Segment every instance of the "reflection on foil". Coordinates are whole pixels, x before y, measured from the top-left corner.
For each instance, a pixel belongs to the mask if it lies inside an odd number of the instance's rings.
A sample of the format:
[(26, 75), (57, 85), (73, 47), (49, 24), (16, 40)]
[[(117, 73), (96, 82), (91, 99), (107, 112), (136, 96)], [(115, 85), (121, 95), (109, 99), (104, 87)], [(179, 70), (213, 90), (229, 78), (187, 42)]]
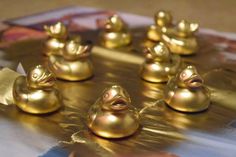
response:
[(236, 96), (236, 84), (235, 80), (236, 78), (236, 74), (234, 71), (226, 69), (218, 68), (219, 69), (214, 69), (204, 74), (205, 83), (206, 83), (209, 88), (211, 92), (211, 98), (213, 102), (217, 103), (217, 105), (221, 105), (228, 108), (236, 110), (235, 100)]
[(52, 148), (44, 154), (39, 156), (40, 157), (68, 157), (69, 155), (69, 151), (65, 149), (64, 149), (61, 147), (57, 146)]
[(106, 57), (105, 58), (114, 60), (123, 62), (131, 64), (136, 64), (140, 65), (144, 60), (144, 58), (139, 56), (136, 56), (128, 52), (125, 53), (121, 52), (122, 51), (108, 49), (97, 46), (96, 45), (93, 49), (93, 53), (96, 55), (98, 55), (102, 57)]
[[(133, 152), (139, 153), (153, 150), (157, 153), (159, 153), (165, 142), (167, 146), (168, 144), (173, 143), (170, 141), (176, 142), (184, 138), (175, 128), (171, 127), (168, 123), (162, 122), (162, 118), (163, 114), (159, 110), (158, 104), (154, 105), (149, 105), (149, 107), (142, 110), (141, 117), (141, 123), (142, 127), (137, 133), (130, 137), (122, 139), (118, 139), (110, 140), (103, 138), (97, 136), (90, 132), (84, 124), (78, 125), (70, 125), (64, 126), (68, 130), (80, 130), (72, 134), (71, 138), (73, 143), (82, 143), (86, 145), (94, 150), (100, 155), (105, 156), (103, 155), (110, 156), (116, 154), (128, 153)], [(77, 113), (79, 117), (83, 117), (83, 115), (80, 115), (80, 112), (73, 109), (72, 113), (73, 112)], [(72, 124), (75, 122), (71, 121), (66, 123)], [(159, 108), (162, 110), (162, 107)], [(64, 142), (67, 143), (69, 142)]]
[[(93, 61), (95, 68), (95, 75), (91, 80), (79, 82), (69, 82), (58, 80), (57, 85), (63, 96), (65, 106), (57, 113), (51, 115), (41, 116), (34, 116), (23, 113), (14, 108), (14, 106), (0, 106), (1, 119), (14, 121), (22, 127), (37, 135), (43, 135), (53, 139), (52, 145), (47, 145), (48, 141), (44, 139), (42, 146), (35, 142), (41, 140), (31, 140), (27, 134), (22, 134), (19, 140), (13, 137), (12, 141), (17, 140), (24, 146), (31, 148), (42, 148), (47, 149), (57, 144), (55, 141), (65, 141), (65, 152), (69, 150), (70, 157), (74, 156), (73, 151), (80, 152), (84, 157), (89, 156), (114, 156), (114, 154), (127, 154), (131, 153), (135, 155), (144, 152), (161, 153), (166, 151), (174, 153), (181, 156), (193, 156), (194, 153), (203, 156), (217, 155), (218, 151), (223, 156), (228, 154), (223, 146), (229, 147), (229, 152), (233, 152), (232, 147), (235, 142), (228, 140), (234, 135), (229, 131), (225, 131), (231, 121), (236, 119), (234, 100), (236, 95), (235, 91), (236, 87), (236, 72), (225, 70), (216, 70), (220, 67), (231, 69), (235, 68), (235, 64), (221, 64), (214, 56), (218, 51), (200, 38), (200, 52), (196, 55), (182, 58), (188, 63), (195, 64), (201, 73), (205, 73), (204, 78), (206, 84), (210, 89), (212, 93), (212, 103), (210, 108), (205, 112), (194, 114), (186, 114), (174, 111), (162, 103), (155, 104), (156, 101), (162, 99), (162, 90), (166, 84), (154, 84), (146, 82), (140, 79), (138, 73), (142, 62), (141, 51), (133, 52), (119, 50), (115, 51), (102, 48), (96, 46), (93, 50)], [(113, 140), (109, 140), (98, 137), (91, 133), (86, 127), (85, 122), (88, 110), (100, 94), (101, 90), (112, 84), (119, 84), (128, 90), (135, 106), (142, 111), (141, 121), (142, 127), (135, 135), (125, 139)], [(20, 61), (26, 70), (33, 66), (44, 62), (45, 58), (42, 57), (42, 49), (43, 41), (25, 41), (13, 45), (4, 52), (2, 59), (10, 62), (16, 66)], [(3, 130), (7, 132), (9, 128), (4, 126)], [(27, 144), (23, 143), (25, 139), (29, 139)], [(19, 130), (18, 125), (13, 130)], [(61, 151), (56, 148), (51, 151)], [(199, 154), (196, 152), (204, 152), (205, 154)], [(222, 139), (227, 137), (227, 141)], [(41, 152), (46, 150), (36, 150)], [(220, 139), (216, 137), (221, 135)], [(93, 152), (93, 155), (89, 154)]]
[[(202, 132), (189, 131), (185, 133), (188, 138), (188, 140), (173, 147), (168, 148), (168, 151), (173, 152), (177, 154), (182, 157), (190, 157), (188, 156), (195, 157), (205, 156), (210, 157), (214, 157), (218, 156), (223, 157), (234, 157), (236, 153), (235, 144), (236, 146), (236, 138), (235, 133), (231, 133), (231, 137), (231, 138), (226, 139), (224, 135), (225, 134), (214, 134), (214, 135)], [(225, 132), (225, 133), (229, 134), (226, 132)]]
[(163, 83), (156, 83), (158, 84), (148, 82), (146, 81), (141, 82), (143, 83), (143, 87), (142, 92), (144, 96), (154, 100), (158, 100), (162, 98), (163, 96), (163, 90), (165, 86), (165, 84)]

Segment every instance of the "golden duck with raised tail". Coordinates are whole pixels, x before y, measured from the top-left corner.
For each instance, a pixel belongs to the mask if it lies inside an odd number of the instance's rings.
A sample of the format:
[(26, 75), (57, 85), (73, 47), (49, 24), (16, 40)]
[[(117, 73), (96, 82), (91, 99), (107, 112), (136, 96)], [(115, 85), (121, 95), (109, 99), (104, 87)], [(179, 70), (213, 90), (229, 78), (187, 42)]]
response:
[(117, 48), (126, 46), (130, 44), (132, 40), (132, 37), (128, 29), (128, 27), (123, 20), (116, 14), (110, 17), (109, 17), (105, 23), (104, 29), (100, 34), (100, 40), (102, 45), (108, 48)]
[(150, 47), (146, 48), (145, 52), (146, 54), (146, 59), (141, 68), (140, 74), (142, 79), (146, 80), (146, 81), (159, 83), (162, 82), (167, 82), (169, 79), (169, 77), (174, 75), (178, 72), (177, 71), (181, 65), (181, 60), (179, 56), (171, 53), (169, 49), (164, 43), (160, 42), (160, 43), (155, 45), (154, 47)]
[(48, 56), (53, 53), (57, 53), (64, 48), (66, 40), (68, 37), (68, 31), (66, 27), (63, 23), (59, 22), (57, 23), (49, 26), (45, 25), (44, 28), (45, 31), (48, 36), (48, 38), (45, 43), (45, 47), (44, 54)]
[(139, 127), (139, 114), (135, 107), (131, 105), (131, 100), (129, 95), (125, 89), (120, 86), (116, 85), (114, 85), (109, 88), (105, 89), (101, 97), (99, 97), (97, 101), (92, 106), (89, 111), (87, 120), (87, 124), (91, 131), (97, 135), (106, 138), (121, 138), (129, 136), (135, 133)]
[(15, 81), (13, 87), (13, 93), (14, 103), (22, 110), (28, 113), (35, 114), (44, 114), (56, 111), (60, 108), (62, 100), (58, 91), (54, 86), (55, 82), (55, 78), (53, 74), (44, 67), (42, 65), (38, 65), (31, 69), (27, 75), (28, 76), (19, 76)]
[(162, 34), (162, 41), (166, 43), (170, 49), (171, 52), (174, 53), (182, 55), (188, 55), (195, 54), (197, 51), (199, 46), (198, 45), (197, 39), (195, 35), (194, 35), (197, 31), (199, 27), (200, 26), (196, 23), (191, 23), (185, 20), (180, 20), (182, 21), (178, 22), (176, 28), (171, 31), (165, 32), (167, 33)]
[(91, 44), (82, 45), (81, 43), (76, 41), (77, 40), (71, 40), (66, 43), (66, 44), (61, 54), (54, 54), (49, 56), (48, 63), (49, 68), (56, 76), (56, 77), (64, 80), (73, 81), (79, 81), (87, 79), (93, 76), (93, 66), (91, 61), (89, 57), (91, 52), (92, 46)]
[(166, 87), (164, 90), (164, 99), (167, 104), (172, 108), (178, 111), (191, 113), (192, 112), (199, 112), (208, 109), (208, 108), (210, 104), (210, 92), (207, 87), (203, 85), (203, 80), (199, 74), (194, 66), (188, 66), (180, 72), (168, 82)]

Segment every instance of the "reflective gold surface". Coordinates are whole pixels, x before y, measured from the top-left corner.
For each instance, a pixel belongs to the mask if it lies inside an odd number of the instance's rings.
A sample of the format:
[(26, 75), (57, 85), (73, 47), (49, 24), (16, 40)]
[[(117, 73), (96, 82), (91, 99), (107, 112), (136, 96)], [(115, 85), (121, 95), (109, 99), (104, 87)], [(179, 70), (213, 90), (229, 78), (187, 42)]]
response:
[(46, 42), (45, 43), (45, 47), (44, 54), (48, 56), (52, 53), (57, 53), (64, 48), (66, 40), (68, 36), (68, 31), (66, 27), (63, 23), (59, 22), (57, 23), (49, 26), (45, 25), (44, 28), (45, 31), (48, 36), (48, 38)]
[(49, 68), (56, 76), (58, 78), (70, 81), (79, 81), (87, 79), (93, 76), (93, 67), (92, 62), (91, 62), (89, 57), (91, 52), (92, 45), (89, 44), (83, 45), (79, 42), (75, 40), (71, 40), (66, 43), (64, 48), (61, 52), (63, 53), (59, 54), (51, 54), (48, 59), (48, 66)]
[(210, 103), (210, 93), (208, 89), (203, 85), (203, 80), (198, 73), (195, 67), (193, 66), (188, 66), (180, 72), (168, 82), (166, 87), (164, 90), (164, 99), (167, 104), (172, 108), (178, 111), (185, 112), (199, 112), (205, 110), (209, 107)]
[(110, 87), (106, 89), (105, 89), (102, 95), (92, 106), (88, 113), (88, 117), (87, 124), (90, 129), (96, 134), (102, 137), (109, 138), (121, 138), (129, 136), (135, 133), (139, 127), (139, 115), (137, 109), (131, 105), (131, 99), (127, 91), (120, 86), (116, 85), (114, 85)]
[(115, 14), (107, 19), (104, 26), (104, 30), (101, 31), (100, 36), (100, 41), (102, 45), (108, 48), (115, 48), (122, 47), (126, 46), (130, 44), (132, 40), (132, 38), (127, 25), (124, 22), (119, 16)]
[[(138, 74), (140, 67), (144, 60), (140, 50), (132, 51), (115, 51), (96, 46), (92, 49), (93, 55), (92, 59), (95, 67), (100, 67), (94, 69), (94, 77), (89, 80), (78, 82), (71, 82), (60, 80), (56, 81), (63, 98), (64, 108), (53, 114), (42, 116), (32, 116), (23, 112), (18, 112), (14, 106), (0, 106), (0, 116), (2, 120), (14, 122), (30, 132), (50, 137), (63, 142), (68, 147), (67, 151), (77, 151), (80, 156), (88, 157), (95, 156), (105, 156), (109, 157), (121, 154), (136, 154), (151, 152), (155, 154), (161, 153), (172, 152), (175, 148), (182, 152), (187, 150), (183, 146), (196, 146), (217, 150), (226, 150), (225, 145), (214, 144), (215, 140), (210, 139), (213, 136), (222, 136), (230, 140), (232, 134), (227, 131), (228, 127), (234, 134), (234, 128), (229, 125), (232, 121), (236, 119), (235, 96), (235, 92), (236, 86), (235, 81), (236, 77), (235, 68), (235, 62), (222, 63), (214, 60), (216, 56), (220, 51), (203, 35), (199, 35), (200, 47), (198, 54), (181, 58), (185, 63), (195, 65), (204, 80), (205, 84), (211, 91), (211, 104), (209, 109), (204, 112), (193, 114), (185, 114), (181, 112), (177, 112), (168, 107), (165, 103), (157, 101), (163, 98), (163, 90), (166, 84), (156, 84), (141, 80)], [(140, 117), (140, 124), (143, 128), (138, 131), (134, 135), (123, 139), (110, 139), (102, 138), (90, 132), (86, 124), (88, 111), (103, 89), (114, 84), (119, 84), (127, 90), (132, 98), (132, 103), (139, 111), (142, 110)], [(44, 41), (28, 41), (16, 44), (8, 48), (4, 54), (3, 58), (17, 65), (20, 59), (27, 71), (33, 66), (42, 63), (46, 60), (42, 57), (43, 45)], [(29, 147), (34, 146), (38, 148), (39, 143), (32, 142), (28, 142)], [(135, 34), (138, 39), (144, 39), (145, 33), (141, 35)], [(94, 36), (94, 34), (87, 33), (83, 37)], [(204, 134), (206, 136), (197, 136), (195, 132)], [(29, 138), (25, 134), (24, 138)]]
[(169, 79), (169, 77), (176, 74), (178, 69), (181, 65), (181, 60), (179, 56), (172, 54), (171, 53), (169, 49), (164, 43), (161, 42), (152, 47), (147, 47), (145, 51), (146, 59), (141, 68), (140, 74), (143, 79), (147, 81), (154, 82), (167, 82)]
[(24, 76), (20, 76), (15, 80), (13, 88), (13, 95), (15, 103), (19, 108), (25, 112), (35, 114), (43, 114), (53, 112), (59, 109), (62, 103), (62, 100), (58, 91), (54, 88), (55, 82), (55, 78), (51, 72), (49, 71), (44, 67), (40, 65), (36, 66), (30, 70), (26, 77)]
[(170, 49), (172, 53), (174, 53), (182, 55), (189, 55), (194, 54), (197, 52), (198, 48), (198, 44), (196, 36), (194, 34), (198, 29), (199, 25), (196, 23), (191, 23), (185, 20), (178, 21), (176, 25), (172, 23), (172, 17), (170, 13), (165, 11), (160, 11), (155, 14), (154, 22), (155, 20), (155, 25), (151, 25), (148, 29), (147, 34), (147, 38), (153, 41), (157, 42), (162, 41), (167, 44)]

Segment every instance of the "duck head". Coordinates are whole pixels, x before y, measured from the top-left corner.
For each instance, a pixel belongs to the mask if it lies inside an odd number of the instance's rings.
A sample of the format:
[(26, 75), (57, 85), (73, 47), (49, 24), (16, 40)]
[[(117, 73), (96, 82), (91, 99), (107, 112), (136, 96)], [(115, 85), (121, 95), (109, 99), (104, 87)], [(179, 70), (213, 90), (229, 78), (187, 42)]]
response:
[(169, 49), (164, 43), (160, 42), (160, 43), (152, 47), (147, 47), (144, 52), (145, 52), (146, 56), (146, 58), (154, 61), (161, 62), (166, 62), (170, 61), (170, 56), (171, 54)]
[(180, 20), (182, 21), (178, 22), (177, 27), (178, 33), (180, 37), (185, 37), (192, 36), (194, 33), (195, 32), (198, 30), (199, 26), (197, 23), (191, 23), (185, 20)]
[(27, 83), (30, 88), (41, 89), (45, 88), (49, 88), (53, 86), (55, 83), (55, 78), (54, 76), (48, 69), (41, 65), (38, 65), (36, 66), (30, 70), (28, 74), (27, 75)]
[(172, 17), (171, 13), (167, 11), (161, 11), (163, 10), (159, 11), (155, 14), (154, 18), (156, 25), (160, 26), (161, 27), (169, 26), (172, 25)]
[(115, 111), (113, 112), (122, 111), (128, 109), (131, 103), (131, 100), (129, 95), (125, 89), (120, 86), (116, 85), (111, 86), (111, 87), (104, 90), (101, 100), (101, 106), (103, 110), (110, 111)]
[(45, 24), (44, 29), (49, 36), (54, 38), (65, 39), (67, 37), (68, 33), (68, 31), (66, 27), (62, 22), (59, 22), (53, 25), (48, 26), (46, 25)]
[(198, 75), (197, 69), (193, 66), (187, 66), (186, 68), (182, 70), (178, 75), (177, 73), (178, 84), (180, 87), (194, 89), (199, 88), (203, 86), (203, 80), (199, 74)]
[(92, 44), (89, 43), (89, 44), (82, 45), (81, 42), (76, 41), (78, 40), (70, 40), (70, 41), (66, 43), (65, 47), (65, 51), (63, 53), (64, 58), (68, 60), (76, 60), (76, 59), (85, 57), (89, 56), (92, 48)]
[(119, 32), (123, 30), (127, 27), (125, 23), (121, 18), (121, 17), (116, 14), (115, 14), (111, 16), (110, 16), (105, 23), (105, 29), (108, 31), (115, 32)]

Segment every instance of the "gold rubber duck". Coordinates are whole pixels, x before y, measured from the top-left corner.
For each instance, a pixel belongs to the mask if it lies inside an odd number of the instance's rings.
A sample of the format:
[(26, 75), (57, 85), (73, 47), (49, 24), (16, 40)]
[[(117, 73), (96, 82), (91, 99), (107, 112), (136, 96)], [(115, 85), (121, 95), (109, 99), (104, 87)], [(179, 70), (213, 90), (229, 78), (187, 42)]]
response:
[(163, 10), (159, 11), (154, 15), (154, 20), (155, 24), (150, 26), (148, 29), (147, 34), (147, 38), (153, 41), (155, 41), (157, 42), (162, 40), (162, 34), (166, 32), (172, 27), (173, 27), (172, 20), (172, 15), (167, 11), (161, 11)]
[(210, 103), (210, 93), (207, 87), (204, 86), (203, 81), (203, 80), (199, 74), (194, 66), (187, 66), (184, 70), (180, 72), (168, 82), (166, 87), (164, 91), (164, 99), (167, 104), (172, 108), (178, 111), (191, 113), (192, 112), (199, 112), (205, 110), (209, 107)]
[(170, 49), (171, 51), (171, 52), (182, 55), (189, 55), (194, 54), (197, 52), (198, 48), (198, 44), (196, 36), (193, 34), (198, 30), (199, 26), (197, 23), (191, 23), (185, 20), (180, 20), (182, 21), (178, 22), (176, 27), (175, 30), (169, 31), (163, 34), (162, 35), (162, 41), (166, 43)]
[(169, 79), (169, 77), (174, 75), (178, 72), (177, 71), (181, 64), (181, 60), (179, 56), (171, 53), (169, 50), (169, 49), (164, 43), (160, 42), (160, 43), (155, 45), (154, 47), (150, 47), (146, 48), (146, 60), (143, 64), (141, 68), (141, 72), (140, 73), (142, 78), (147, 81), (152, 82), (160, 83), (161, 82), (167, 82)]
[(128, 27), (124, 22), (119, 16), (115, 14), (115, 15), (112, 16), (108, 18), (105, 24), (104, 29), (101, 33), (100, 36), (101, 40), (101, 44), (106, 47), (109, 48), (117, 48), (126, 46), (130, 44), (132, 39), (131, 35), (128, 29)]
[(53, 112), (59, 109), (61, 105), (61, 99), (59, 93), (54, 87), (55, 82), (55, 78), (51, 72), (41, 65), (39, 65), (30, 70), (30, 72), (26, 75), (28, 76), (19, 76), (15, 81), (13, 87), (13, 96), (15, 104), (22, 110), (28, 113), (35, 114), (44, 114), (48, 113)]
[(66, 40), (68, 36), (68, 31), (66, 27), (63, 23), (59, 22), (57, 23), (49, 26), (45, 25), (44, 28), (45, 31), (49, 37), (48, 38), (45, 44), (45, 49), (44, 54), (48, 56), (52, 53), (56, 53), (64, 48)]
[(74, 40), (69, 40), (66, 44), (62, 52), (62, 54), (53, 54), (49, 56), (48, 63), (49, 68), (56, 76), (56, 77), (64, 80), (73, 81), (79, 81), (87, 79), (93, 76), (93, 66), (89, 58), (91, 52), (92, 46), (91, 44), (82, 45), (81, 43)]
[(135, 107), (131, 105), (131, 100), (129, 95), (126, 90), (122, 88), (123, 87), (116, 85), (114, 85), (109, 88), (105, 89), (102, 95), (92, 106), (89, 111), (88, 116), (87, 124), (91, 131), (97, 135), (106, 138), (121, 138), (129, 136), (135, 133), (139, 127), (139, 114)]

